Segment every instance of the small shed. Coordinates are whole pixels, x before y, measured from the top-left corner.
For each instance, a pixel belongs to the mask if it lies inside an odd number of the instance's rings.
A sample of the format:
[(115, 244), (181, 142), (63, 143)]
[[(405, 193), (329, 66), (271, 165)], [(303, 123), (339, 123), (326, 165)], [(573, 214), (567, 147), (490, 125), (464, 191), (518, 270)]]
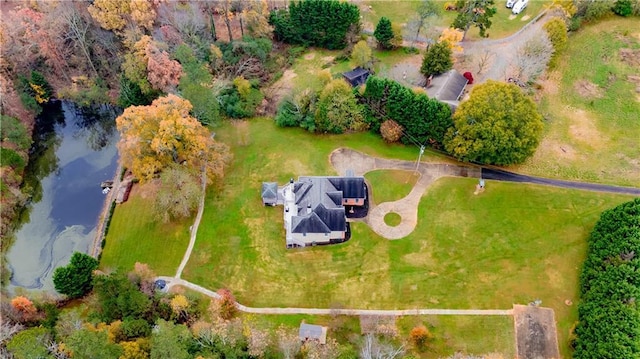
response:
[(299, 339), (304, 342), (311, 340), (316, 341), (321, 344), (326, 344), (327, 328), (322, 326), (316, 325), (307, 324), (303, 322), (300, 326), (299, 331)]
[(352, 87), (356, 87), (366, 83), (368, 76), (369, 78), (370, 72), (367, 70), (359, 67), (352, 70), (353, 71), (346, 72), (342, 74), (345, 80), (350, 83)]
[(262, 185), (261, 198), (262, 196), (263, 205), (275, 206), (277, 204), (278, 194), (277, 196), (278, 191), (278, 187), (276, 182), (263, 182)]

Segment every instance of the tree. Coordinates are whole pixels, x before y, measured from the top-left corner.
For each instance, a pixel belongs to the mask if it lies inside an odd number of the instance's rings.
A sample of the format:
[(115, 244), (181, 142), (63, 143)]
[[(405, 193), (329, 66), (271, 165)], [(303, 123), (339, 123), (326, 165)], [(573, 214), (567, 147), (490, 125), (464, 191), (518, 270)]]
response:
[(78, 252), (74, 252), (68, 266), (56, 268), (53, 275), (53, 280), (56, 291), (71, 298), (78, 298), (83, 296), (90, 291), (92, 287), (93, 271), (98, 268), (99, 262), (94, 258), (86, 254)]
[(213, 140), (206, 129), (194, 118), (188, 115), (192, 108), (190, 102), (172, 94), (154, 100), (150, 106), (135, 106), (125, 109), (124, 113), (116, 119), (116, 125), (121, 134), (121, 138), (118, 145), (123, 165), (130, 169), (136, 177), (143, 181), (147, 181), (172, 164), (181, 164), (192, 170), (198, 171), (205, 165), (209, 180), (222, 176), (228, 157), (228, 150), (226, 146)]
[(217, 308), (218, 314), (222, 319), (228, 320), (234, 317), (237, 312), (236, 300), (230, 290), (223, 288), (217, 291), (220, 297), (216, 300), (217, 304)]
[(627, 17), (633, 14), (633, 7), (632, 0), (617, 0), (614, 5), (612, 9), (612, 11), (616, 14), (620, 16)]
[(430, 20), (439, 17), (441, 12), (440, 5), (436, 1), (432, 0), (423, 0), (417, 8), (417, 12), (415, 16), (409, 23), (409, 27), (415, 30), (415, 36), (412, 37), (411, 47), (413, 47), (415, 43), (420, 37), (420, 33), (428, 24)]
[(530, 98), (523, 94), (516, 85), (493, 81), (489, 81), (480, 85), (476, 85), (472, 91), (469, 99), (461, 103), (453, 117), (454, 126), (448, 132), (445, 141), (445, 149), (459, 160), (476, 162), (484, 164), (507, 165), (521, 163), (535, 151), (541, 137), (543, 128), (542, 117), (539, 113), (535, 104)]
[(189, 216), (197, 207), (202, 193), (198, 179), (198, 174), (188, 170), (177, 164), (172, 164), (160, 173), (160, 180), (161, 184), (155, 199), (154, 207), (157, 218), (161, 218), (166, 223), (173, 219), (185, 217)]
[(532, 82), (547, 69), (550, 60), (554, 51), (553, 45), (549, 40), (544, 32), (538, 30), (527, 39), (523, 39), (521, 43), (518, 47), (514, 61), (511, 65), (511, 73), (507, 76), (515, 78), (522, 82)]
[(94, 291), (96, 295), (97, 302), (96, 315), (101, 321), (109, 323), (118, 320), (122, 320), (128, 318), (139, 318), (146, 312), (151, 303), (150, 299), (144, 294), (140, 292), (138, 287), (132, 283), (124, 273), (118, 271), (109, 275), (101, 275), (96, 277), (94, 281)]
[(106, 330), (97, 330), (83, 329), (75, 332), (70, 336), (66, 343), (68, 349), (72, 350), (74, 359), (118, 359), (123, 352), (123, 349), (118, 345), (110, 341)]
[(452, 55), (452, 51), (449, 45), (445, 40), (434, 44), (428, 47), (423, 58), (422, 65), (420, 69), (421, 73), (428, 77), (435, 75), (441, 74), (451, 69), (453, 65)]
[(276, 330), (277, 344), (278, 348), (283, 355), (283, 359), (293, 359), (297, 357), (301, 349), (301, 343), (299, 337), (295, 334), (288, 330), (282, 325)]
[(252, 37), (259, 38), (259, 37), (270, 38), (273, 33), (273, 28), (268, 21), (269, 15), (268, 6), (266, 0), (250, 0), (247, 7), (243, 11), (243, 17), (245, 18), (247, 34)]
[(154, 89), (162, 91), (166, 93), (171, 91), (178, 85), (180, 78), (183, 74), (181, 65), (177, 61), (169, 59), (169, 54), (165, 51), (159, 49), (157, 43), (152, 41), (147, 44), (145, 50), (145, 54), (147, 62), (147, 77), (149, 82)]
[(155, 1), (151, 0), (95, 0), (88, 8), (89, 13), (104, 29), (118, 31), (123, 30), (129, 24), (135, 25), (146, 30), (152, 30), (156, 15)]
[(159, 319), (151, 337), (151, 346), (150, 359), (187, 359), (191, 358), (188, 350), (190, 343), (193, 339), (192, 335), (186, 326), (182, 325), (178, 325)]
[(365, 40), (360, 40), (354, 47), (351, 54), (351, 60), (354, 67), (359, 67), (367, 69), (370, 69), (373, 61), (372, 51)]
[(460, 53), (463, 51), (463, 48), (458, 44), (462, 41), (464, 34), (463, 32), (457, 29), (451, 27), (443, 30), (440, 37), (438, 41), (441, 42), (445, 42), (445, 40), (453, 52)]
[(486, 32), (492, 25), (491, 18), (497, 11), (494, 6), (494, 0), (458, 0), (456, 4), (458, 10), (458, 14), (452, 25), (453, 27), (464, 31), (463, 40), (466, 36), (467, 32), (472, 25), (478, 27), (481, 37), (487, 37)]
[(559, 56), (564, 50), (566, 48), (568, 39), (566, 22), (562, 18), (554, 17), (543, 25), (543, 27), (549, 40), (550, 40), (553, 46), (553, 54), (550, 61), (549, 65), (554, 66)]
[(391, 49), (395, 46), (393, 45), (394, 34), (391, 21), (387, 18), (383, 16), (379, 21), (376, 27), (374, 32), (374, 36), (376, 39), (379, 47), (383, 49)]
[(342, 133), (348, 130), (352, 130), (356, 131), (364, 129), (365, 125), (361, 107), (357, 102), (350, 85), (342, 79), (336, 79), (326, 85), (320, 94), (316, 109), (315, 118), (316, 131), (324, 133)]
[(402, 137), (403, 133), (403, 127), (393, 120), (386, 120), (381, 124), (380, 128), (380, 132), (383, 139), (387, 142), (391, 143), (396, 142)]
[(119, 359), (149, 359), (149, 353), (143, 349), (139, 342), (135, 341), (127, 341), (119, 343), (122, 348), (123, 352)]
[(402, 357), (405, 351), (403, 347), (396, 347), (389, 343), (384, 343), (379, 340), (376, 336), (370, 333), (364, 337), (364, 341), (361, 347), (360, 352), (360, 358), (365, 359), (393, 359), (397, 358)]
[(16, 334), (6, 345), (7, 348), (12, 355), (16, 359), (47, 358), (45, 359), (53, 358), (47, 350), (47, 344), (52, 338), (51, 333), (46, 328), (40, 327), (34, 327), (22, 331)]

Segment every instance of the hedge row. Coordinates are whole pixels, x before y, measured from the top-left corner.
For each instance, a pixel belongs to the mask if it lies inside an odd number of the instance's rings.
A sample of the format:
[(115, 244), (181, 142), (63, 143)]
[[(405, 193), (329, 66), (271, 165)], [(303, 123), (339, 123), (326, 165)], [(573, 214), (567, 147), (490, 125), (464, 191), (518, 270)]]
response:
[(371, 129), (378, 132), (381, 123), (388, 119), (393, 120), (404, 128), (404, 135), (401, 140), (405, 143), (417, 142), (437, 148), (441, 147), (445, 135), (448, 129), (453, 126), (450, 107), (446, 104), (434, 99), (430, 98), (424, 93), (417, 93), (395, 81), (370, 75), (366, 83), (366, 88), (361, 98), (365, 106)]
[(581, 276), (581, 303), (579, 307), (579, 321), (575, 332), (576, 336), (574, 358), (583, 359), (597, 359), (640, 358), (640, 310), (638, 302), (640, 301), (640, 198), (605, 211), (591, 233), (588, 252)]

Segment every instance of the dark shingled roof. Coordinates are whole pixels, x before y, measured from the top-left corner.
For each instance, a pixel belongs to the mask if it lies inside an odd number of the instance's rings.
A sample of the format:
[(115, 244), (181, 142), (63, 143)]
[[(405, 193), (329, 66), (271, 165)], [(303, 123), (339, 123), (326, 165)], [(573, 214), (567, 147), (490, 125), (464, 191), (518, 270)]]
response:
[(433, 77), (430, 84), (426, 89), (428, 96), (444, 102), (453, 101), (457, 101), (459, 100), (468, 81), (467, 79), (455, 70), (451, 70), (443, 74)]
[(363, 177), (328, 177), (328, 181), (332, 183), (334, 187), (342, 192), (343, 198), (365, 198), (366, 194)]
[(346, 72), (342, 74), (343, 76), (353, 87), (361, 85), (365, 83), (370, 73), (368, 70), (361, 68), (355, 68), (354, 70), (347, 72)]
[(326, 340), (326, 330), (322, 326), (306, 324), (307, 323), (301, 323), (299, 330), (299, 336), (300, 340), (304, 340), (311, 339), (318, 340), (323, 345)]
[(262, 185), (262, 198), (265, 199), (277, 199), (277, 192), (278, 188), (276, 182), (263, 182)]

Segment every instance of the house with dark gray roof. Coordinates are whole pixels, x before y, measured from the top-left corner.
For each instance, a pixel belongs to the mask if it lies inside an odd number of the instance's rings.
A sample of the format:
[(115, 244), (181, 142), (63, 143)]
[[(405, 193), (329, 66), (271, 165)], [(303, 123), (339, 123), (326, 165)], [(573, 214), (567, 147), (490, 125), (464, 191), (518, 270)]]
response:
[(263, 205), (267, 205), (274, 206), (278, 203), (278, 187), (276, 182), (263, 182), (262, 187), (261, 196), (263, 201)]
[[(347, 214), (345, 206), (353, 207), (363, 207), (366, 211), (367, 197), (367, 188), (363, 177), (324, 177), (302, 176), (295, 182), (292, 178), (288, 184), (278, 189), (275, 203), (284, 205), (284, 223), (287, 248), (311, 246), (315, 245), (345, 242), (348, 238), (349, 226), (347, 220)], [(272, 185), (266, 182), (263, 186), (263, 203), (268, 204), (273, 197), (271, 193)], [(265, 188), (267, 188), (267, 197), (265, 199)]]
[(455, 70), (451, 70), (443, 74), (435, 76), (427, 81), (426, 87), (427, 95), (440, 101), (448, 104), (454, 111), (459, 104), (461, 98), (468, 81), (465, 77)]

